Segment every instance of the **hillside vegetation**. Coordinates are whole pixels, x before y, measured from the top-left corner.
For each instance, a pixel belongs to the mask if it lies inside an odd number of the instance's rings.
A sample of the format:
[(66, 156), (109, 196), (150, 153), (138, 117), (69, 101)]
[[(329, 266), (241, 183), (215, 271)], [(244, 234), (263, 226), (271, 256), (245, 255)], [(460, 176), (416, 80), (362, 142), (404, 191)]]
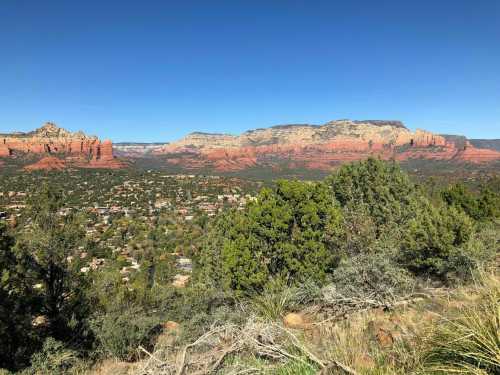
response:
[(66, 204), (66, 193), (53, 186), (42, 186), (29, 201), (21, 219), (11, 227), (0, 225), (0, 369), (23, 374), (318, 374), (500, 374), (500, 282), (498, 276), (500, 240), (500, 194), (494, 182), (471, 191), (461, 184), (436, 189), (426, 185), (415, 185), (396, 163), (370, 159), (343, 166), (321, 182), (281, 180), (263, 189), (243, 207), (227, 209), (196, 226), (196, 236), (186, 232), (182, 234), (192, 245), (193, 273), (190, 282), (183, 288), (171, 286), (175, 271), (158, 228), (150, 228), (125, 218), (127, 230), (142, 256), (141, 267), (132, 279), (124, 283), (115, 259), (112, 265), (82, 274), (79, 251), (95, 246), (81, 230), (87, 217), (81, 212), (61, 213)]

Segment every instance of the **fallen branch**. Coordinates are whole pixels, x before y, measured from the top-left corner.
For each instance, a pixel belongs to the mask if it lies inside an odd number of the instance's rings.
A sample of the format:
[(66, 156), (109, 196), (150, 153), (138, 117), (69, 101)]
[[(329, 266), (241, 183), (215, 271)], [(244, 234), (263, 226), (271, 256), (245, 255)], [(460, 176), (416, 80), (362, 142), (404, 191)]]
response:
[(165, 362), (157, 358), (152, 354), (145, 349), (144, 347), (140, 346), (137, 348), (159, 363), (163, 365), (166, 364)]

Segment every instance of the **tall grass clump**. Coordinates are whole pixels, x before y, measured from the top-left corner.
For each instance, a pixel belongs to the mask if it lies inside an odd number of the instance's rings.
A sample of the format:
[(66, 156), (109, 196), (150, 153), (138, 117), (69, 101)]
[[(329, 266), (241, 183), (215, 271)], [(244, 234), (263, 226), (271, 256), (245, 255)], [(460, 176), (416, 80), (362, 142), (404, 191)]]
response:
[(428, 373), (439, 374), (457, 373), (462, 374), (500, 374), (500, 278), (492, 276), (482, 278), (481, 285), (478, 286), (479, 292), (474, 302), (458, 308), (457, 314), (453, 318), (445, 319), (437, 327), (429, 342), (429, 348), (424, 358), (424, 363)]
[(269, 321), (276, 321), (281, 319), (288, 311), (292, 310), (298, 306), (300, 294), (298, 288), (288, 286), (285, 281), (278, 278), (277, 279), (271, 280), (264, 290), (264, 292), (255, 296), (251, 301), (252, 310), (259, 316)]

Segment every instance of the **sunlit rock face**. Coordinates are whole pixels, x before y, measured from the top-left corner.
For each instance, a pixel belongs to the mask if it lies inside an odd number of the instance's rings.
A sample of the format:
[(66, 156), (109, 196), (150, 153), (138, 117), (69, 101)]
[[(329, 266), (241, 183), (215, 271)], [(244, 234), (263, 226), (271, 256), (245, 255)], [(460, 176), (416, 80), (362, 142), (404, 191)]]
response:
[[(41, 127), (31, 132), (25, 133), (0, 134), (0, 157), (5, 157), (22, 156), (28, 154), (33, 154), (42, 156), (40, 163), (36, 164), (32, 169), (43, 169), (44, 164), (49, 169), (61, 169), (69, 165), (78, 167), (101, 168), (121, 168), (125, 165), (113, 157), (113, 147), (111, 141), (107, 140), (101, 143), (97, 137), (93, 136), (88, 136), (82, 132), (71, 132), (59, 127), (53, 123), (48, 122)], [(60, 160), (62, 164), (55, 161)], [(55, 154), (59, 157), (54, 158)], [(58, 165), (54, 168), (49, 167)], [(49, 156), (53, 158), (45, 158)]]
[(24, 170), (28, 171), (43, 170), (62, 170), (66, 168), (66, 164), (64, 160), (58, 158), (53, 156), (46, 156), (41, 159), (35, 163), (29, 165), (24, 168)]
[(451, 160), (478, 163), (500, 160), (500, 152), (486, 149), (477, 149), (469, 143), (464, 144), (424, 130), (419, 129), (413, 132), (406, 128), (401, 121), (368, 120), (359, 121), (347, 120), (335, 120), (322, 125), (296, 124), (275, 126), (270, 128), (251, 130), (239, 135), (202, 133), (196, 132), (156, 150), (156, 154), (166, 155), (168, 163), (179, 165), (189, 169), (211, 168), (220, 171), (237, 171), (259, 166), (317, 169), (326, 170), (345, 162), (364, 159), (370, 156), (375, 156), (386, 159), (408, 160), (412, 159)]

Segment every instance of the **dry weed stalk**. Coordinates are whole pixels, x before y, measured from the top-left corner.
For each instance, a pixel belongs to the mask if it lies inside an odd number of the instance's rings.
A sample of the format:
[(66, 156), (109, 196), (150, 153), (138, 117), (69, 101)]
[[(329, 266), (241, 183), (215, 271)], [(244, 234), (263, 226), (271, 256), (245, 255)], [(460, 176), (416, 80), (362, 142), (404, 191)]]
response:
[[(228, 356), (238, 353), (252, 354), (258, 357), (270, 359), (274, 361), (284, 361), (291, 360), (307, 364), (314, 363), (323, 370), (333, 365), (322, 360), (303, 344), (299, 338), (290, 330), (279, 324), (260, 321), (251, 317), (244, 326), (229, 324), (213, 327), (203, 335), (193, 342), (185, 346), (179, 354), (176, 363), (162, 359), (159, 355), (161, 351), (150, 353), (142, 349), (148, 356), (144, 366), (136, 375), (181, 375), (186, 374), (195, 375), (214, 374), (222, 367), (223, 363)], [(256, 373), (263, 371), (255, 368), (237, 369), (228, 369), (229, 373), (234, 375)], [(335, 367), (347, 374), (356, 375), (355, 371), (340, 363), (332, 363)]]

